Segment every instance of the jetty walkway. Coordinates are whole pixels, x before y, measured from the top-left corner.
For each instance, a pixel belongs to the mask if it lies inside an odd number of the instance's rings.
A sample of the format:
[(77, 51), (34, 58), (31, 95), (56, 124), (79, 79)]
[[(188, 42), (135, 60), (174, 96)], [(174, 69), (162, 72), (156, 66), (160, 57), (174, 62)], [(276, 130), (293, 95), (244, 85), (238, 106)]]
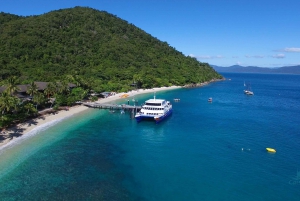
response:
[(91, 103), (81, 103), (84, 105), (88, 107), (94, 108), (105, 109), (114, 109), (118, 110), (116, 109), (123, 110), (121, 109), (126, 110), (140, 110), (141, 108), (141, 106), (137, 106), (124, 104), (119, 105), (115, 104), (105, 103), (99, 103), (93, 102)]

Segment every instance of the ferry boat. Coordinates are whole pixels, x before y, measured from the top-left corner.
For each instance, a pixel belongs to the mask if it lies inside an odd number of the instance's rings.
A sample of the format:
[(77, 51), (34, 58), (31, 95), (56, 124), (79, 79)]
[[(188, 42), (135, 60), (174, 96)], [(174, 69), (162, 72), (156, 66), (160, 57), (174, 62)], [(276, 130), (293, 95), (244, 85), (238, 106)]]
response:
[(161, 122), (162, 120), (166, 118), (172, 114), (172, 104), (164, 99), (156, 99), (154, 94), (154, 99), (150, 99), (146, 101), (145, 102), (141, 109), (135, 116), (136, 121), (139, 122), (146, 119), (150, 120), (154, 120), (157, 123)]

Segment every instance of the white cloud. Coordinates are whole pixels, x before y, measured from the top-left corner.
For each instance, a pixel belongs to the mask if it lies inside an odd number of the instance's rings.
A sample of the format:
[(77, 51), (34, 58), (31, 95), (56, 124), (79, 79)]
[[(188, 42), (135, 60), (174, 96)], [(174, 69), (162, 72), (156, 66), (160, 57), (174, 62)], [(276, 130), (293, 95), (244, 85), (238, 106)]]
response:
[(188, 55), (190, 56), (198, 59), (221, 59), (225, 57), (221, 55), (212, 56), (208, 55), (204, 55), (196, 56), (192, 54)]
[(290, 47), (292, 48), (284, 48), (284, 50), (282, 51), (287, 52), (300, 52), (300, 48)]
[(280, 59), (285, 58), (285, 54), (275, 54), (277, 55), (272, 55), (273, 59), (274, 58)]
[(246, 58), (264, 58), (266, 56), (262, 55), (256, 55), (252, 56), (248, 55), (245, 55)]
[(202, 59), (212, 59), (212, 56), (206, 55), (204, 56), (198, 56), (195, 58)]
[(242, 65), (242, 62), (238, 61), (237, 63), (236, 61), (236, 65)]

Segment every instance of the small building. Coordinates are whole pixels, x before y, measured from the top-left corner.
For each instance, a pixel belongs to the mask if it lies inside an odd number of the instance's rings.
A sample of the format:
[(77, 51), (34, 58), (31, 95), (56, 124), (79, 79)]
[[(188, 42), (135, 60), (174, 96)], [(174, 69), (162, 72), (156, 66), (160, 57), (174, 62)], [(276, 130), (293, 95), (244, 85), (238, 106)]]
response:
[[(22, 99), (29, 99), (27, 98), (31, 99), (32, 97), (27, 94), (27, 91), (30, 85), (28, 84), (24, 84), (26, 85), (17, 85), (17, 86), (19, 89), (16, 93), (15, 95), (19, 98)], [(39, 92), (43, 92), (46, 89), (49, 82), (33, 82), (35, 83), (37, 87)], [(68, 84), (68, 85), (71, 90), (73, 88), (76, 87), (76, 85), (71, 83)], [(2, 87), (4, 86), (0, 87), (0, 93), (3, 93), (5, 91), (6, 87)]]

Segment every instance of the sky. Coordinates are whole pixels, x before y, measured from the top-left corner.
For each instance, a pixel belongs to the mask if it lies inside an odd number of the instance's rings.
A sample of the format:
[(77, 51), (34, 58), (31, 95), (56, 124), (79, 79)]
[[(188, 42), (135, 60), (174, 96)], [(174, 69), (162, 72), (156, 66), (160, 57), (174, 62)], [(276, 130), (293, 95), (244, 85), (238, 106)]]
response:
[(200, 61), (214, 65), (225, 67), (235, 65), (247, 66), (276, 67), (300, 65), (300, 0), (83, 0), (0, 0), (0, 12), (2, 12), (24, 16), (35, 15), (40, 15), (51, 11), (78, 6), (90, 7), (102, 11), (106, 11), (114, 15), (131, 23), (160, 40), (166, 42), (180, 52), (187, 56), (191, 56), (196, 58)]

